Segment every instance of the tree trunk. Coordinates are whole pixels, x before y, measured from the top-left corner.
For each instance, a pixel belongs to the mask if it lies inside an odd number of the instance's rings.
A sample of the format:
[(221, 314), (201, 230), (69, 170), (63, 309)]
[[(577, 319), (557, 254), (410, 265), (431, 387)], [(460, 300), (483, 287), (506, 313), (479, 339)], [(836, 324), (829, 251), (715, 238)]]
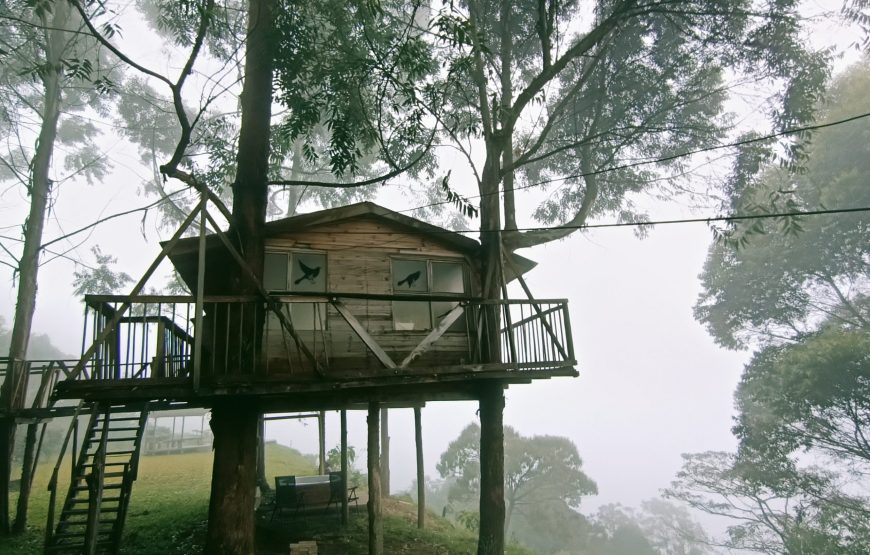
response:
[[(53, 28), (46, 35), (46, 70), (43, 77), (44, 97), (41, 129), (32, 162), (31, 182), (28, 192), (31, 198), (30, 210), (24, 228), (24, 240), (22, 253), (18, 267), (18, 277), (19, 283), (8, 355), (9, 359), (6, 379), (0, 391), (0, 407), (13, 410), (21, 408), (25, 400), (27, 375), (25, 366), (13, 363), (26, 358), (36, 301), (39, 260), (46, 210), (51, 188), (49, 176), (61, 105), (62, 54), (66, 36), (64, 29), (67, 24), (70, 12), (68, 2), (59, 2), (54, 8), (52, 22), (42, 20), (43, 26)], [(4, 418), (0, 424), (0, 529), (4, 534), (9, 532), (9, 489), (16, 427), (13, 418)], [(15, 528), (23, 530), (26, 524), (26, 510), (28, 495), (18, 502), (23, 503), (25, 520)]]
[(22, 463), (22, 469), (16, 515), (12, 531), (13, 533), (18, 534), (26, 532), (28, 502), (32, 487), (35, 465), (35, 460), (38, 455), (37, 448), (37, 439), (39, 424), (35, 423), (28, 424), (25, 442), (25, 450)]
[(478, 555), (502, 555), (504, 551), (504, 527), (505, 523), (503, 417), (504, 400), (503, 385), (497, 381), (482, 385), (480, 396), (480, 419), (481, 425), (480, 448), (480, 531), (478, 547)]
[(416, 463), (417, 475), (417, 502), (418, 506), (417, 525), (419, 529), (425, 528), (425, 482), (423, 452), (422, 423), (421, 407), (414, 407), (415, 429)]
[(367, 505), (368, 513), (368, 535), (369, 555), (384, 555), (383, 538), (382, 505), (381, 479), (379, 459), (379, 403), (370, 401), (367, 420), (368, 426), (367, 450), (368, 460), (368, 501)]
[[(245, 260), (256, 276), (262, 277), (264, 248), (262, 229), (265, 223), (268, 186), (268, 165), (273, 71), (271, 41), (273, 37), (273, 23), (276, 0), (249, 0), (245, 76), (241, 99), (241, 122), (236, 176), (233, 186), (233, 220), (231, 226)], [(259, 412), (256, 407), (234, 401), (214, 406), (212, 413), (212, 428), (214, 435), (214, 458), (206, 549), (209, 554), (254, 553), (255, 516), (254, 511), (257, 476), (257, 450)], [(260, 326), (252, 320), (248, 324), (254, 332), (254, 341), (232, 346), (241, 361), (254, 359), (245, 354), (257, 352)], [(256, 293), (256, 288), (237, 270), (232, 294)]]
[(390, 443), (389, 430), (388, 409), (382, 407), (380, 415), (380, 430), (381, 446), (380, 466), (381, 484), (382, 492), (385, 497), (389, 497), (390, 493)]
[(222, 555), (254, 553), (254, 542), (257, 441), (259, 424), (259, 413), (254, 405), (235, 401), (214, 406), (210, 423), (214, 437), (214, 457), (208, 527), (205, 552), (209, 554)]

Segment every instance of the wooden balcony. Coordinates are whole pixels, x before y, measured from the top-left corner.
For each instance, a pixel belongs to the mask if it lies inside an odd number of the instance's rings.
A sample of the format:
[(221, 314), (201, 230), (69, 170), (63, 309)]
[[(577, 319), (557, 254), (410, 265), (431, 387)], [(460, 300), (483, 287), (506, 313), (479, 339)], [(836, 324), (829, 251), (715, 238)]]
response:
[[(198, 327), (196, 298), (185, 296), (87, 296), (83, 341), (83, 356), (56, 387), (58, 397), (119, 400), (164, 399), (209, 404), (214, 398), (229, 395), (273, 396), (331, 394), (370, 401), (376, 388), (386, 400), (399, 389), (417, 386), (459, 398), (478, 379), (498, 379), (512, 384), (556, 376), (575, 376), (575, 359), (566, 300), (508, 300), (494, 301), (439, 295), (297, 294), (270, 296), (268, 301), (258, 297), (204, 297)], [(413, 309), (429, 315), (429, 324), (416, 325), (395, 321), (400, 309)]]

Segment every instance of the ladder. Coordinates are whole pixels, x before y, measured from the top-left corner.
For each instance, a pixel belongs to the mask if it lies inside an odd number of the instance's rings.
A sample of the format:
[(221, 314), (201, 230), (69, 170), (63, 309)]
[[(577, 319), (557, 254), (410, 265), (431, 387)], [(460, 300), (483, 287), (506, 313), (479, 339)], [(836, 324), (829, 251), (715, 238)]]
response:
[(46, 539), (44, 553), (117, 553), (119, 547), (133, 484), (136, 478), (143, 434), (147, 422), (148, 404), (130, 405), (113, 405), (93, 403), (90, 408), (90, 417), (72, 474), (69, 488), (55, 528)]

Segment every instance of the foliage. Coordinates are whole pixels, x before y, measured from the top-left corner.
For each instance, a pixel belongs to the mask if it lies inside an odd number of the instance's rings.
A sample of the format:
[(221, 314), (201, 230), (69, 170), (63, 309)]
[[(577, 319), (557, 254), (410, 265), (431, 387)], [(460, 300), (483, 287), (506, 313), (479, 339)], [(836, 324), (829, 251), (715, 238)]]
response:
[(702, 555), (710, 552), (706, 545), (707, 540), (706, 535), (698, 523), (693, 520), (686, 509), (658, 498), (643, 501), (640, 511), (618, 505), (604, 505), (589, 520), (588, 542), (586, 551), (592, 555), (643, 554), (641, 553), (676, 555)]
[[(774, 344), (795, 340), (819, 328), (822, 322), (846, 328), (867, 328), (870, 321), (870, 270), (867, 263), (870, 222), (865, 213), (816, 215), (799, 219), (799, 232), (789, 233), (780, 228), (752, 236), (749, 244), (742, 249), (727, 241), (712, 246), (701, 277), (703, 289), (695, 308), (695, 314), (718, 343), (731, 349)], [(811, 210), (870, 206), (870, 190), (866, 186), (870, 168), (866, 147), (870, 138), (870, 121), (864, 119), (818, 131), (804, 149), (807, 156), (804, 172), (798, 174), (770, 163), (760, 154), (745, 172), (752, 183), (735, 184), (728, 195), (734, 212), (757, 211), (763, 205), (767, 211), (777, 211), (786, 200), (795, 208)], [(831, 85), (826, 103), (820, 106), (820, 116), (826, 120), (835, 120), (870, 111), (870, 103), (865, 92), (870, 85), (870, 62), (865, 60), (840, 77)]]
[[(567, 438), (552, 436), (523, 437), (507, 425), (504, 429), (505, 468), (506, 530), (510, 531), (512, 518), (515, 513), (520, 517), (536, 523), (547, 505), (553, 505), (566, 510), (580, 505), (581, 497), (598, 492), (595, 484), (581, 469), (582, 463), (575, 445)], [(480, 428), (475, 422), (466, 427), (441, 456), (437, 468), (441, 476), (453, 479), (449, 496), (451, 501), (466, 502), (473, 501), (479, 493), (480, 461)]]
[[(341, 466), (341, 451), (340, 446), (335, 446), (327, 451), (326, 458), (326, 467), (332, 469), (339, 469)], [(352, 445), (348, 445), (347, 450), (347, 459), (349, 467), (353, 467), (356, 455), (356, 450)]]
[(103, 254), (98, 246), (94, 246), (91, 251), (96, 261), (97, 267), (86, 267), (75, 270), (73, 284), (75, 295), (96, 294), (108, 294), (117, 293), (127, 284), (133, 282), (133, 278), (126, 273), (112, 270), (112, 266), (117, 263), (117, 259), (110, 255)]
[[(738, 412), (733, 430), (739, 441), (738, 454), (708, 453), (688, 456), (671, 494), (705, 511), (729, 516), (743, 523), (732, 526), (725, 544), (772, 553), (859, 553), (868, 550), (870, 501), (853, 493), (864, 491), (870, 455), (866, 438), (870, 425), (870, 272), (868, 268), (870, 219), (863, 213), (802, 217), (792, 229), (751, 226), (745, 242), (724, 241), (712, 246), (701, 278), (703, 289), (694, 312), (718, 343), (731, 348), (756, 347), (735, 394)], [(735, 211), (776, 211), (781, 206), (806, 209), (845, 208), (870, 205), (866, 182), (870, 172), (866, 147), (870, 124), (864, 119), (817, 131), (811, 143), (804, 141), (805, 173), (795, 173), (770, 162), (761, 151), (747, 157), (744, 179), (733, 182), (727, 199)], [(865, 91), (870, 83), (870, 67), (866, 59), (833, 82), (820, 112), (831, 121), (870, 110)], [(825, 472), (807, 466), (809, 462), (826, 463)]]
[(666, 494), (706, 513), (732, 518), (735, 523), (728, 527), (726, 536), (717, 542), (728, 549), (748, 550), (757, 553), (800, 555), (866, 553), (870, 546), (870, 530), (865, 500), (844, 494), (835, 474), (817, 469), (792, 469), (770, 468), (764, 461), (740, 459), (731, 454), (719, 452), (684, 455), (684, 465)]
[(870, 335), (864, 330), (846, 330), (835, 327), (828, 327), (803, 339), (800, 343), (767, 348), (756, 354), (747, 367), (736, 394), (739, 416), (734, 430), (742, 449), (772, 460), (787, 459), (794, 451), (813, 449), (842, 461), (854, 471), (867, 468), (870, 463), (870, 447), (865, 439), (870, 432)]
[[(14, 180), (27, 189), (30, 185), (35, 139), (40, 132), (47, 84), (52, 75), (51, 58), (57, 48), (62, 48), (60, 62), (63, 67), (59, 74), (61, 113), (57, 128), (56, 146), (55, 183), (59, 184), (73, 176), (82, 176), (91, 184), (105, 177), (109, 168), (108, 159), (102, 155), (95, 140), (102, 134), (86, 114), (106, 115), (119, 79), (118, 71), (110, 66), (94, 42), (84, 33), (79, 33), (82, 21), (67, 10), (58, 10), (49, 2), (32, 2), (21, 0), (2, 0), (0, 4), (2, 38), (0, 42), (0, 106), (0, 134), (4, 139), (0, 154), (0, 180)], [(47, 28), (65, 32), (52, 34), (45, 32)]]
[[(572, 230), (511, 232), (517, 217), (512, 190), (534, 187), (553, 191), (533, 214), (540, 222), (581, 225), (590, 217), (608, 214), (629, 222), (646, 218), (633, 202), (635, 193), (646, 191), (670, 197), (679, 191), (679, 178), (658, 179), (667, 174), (679, 174), (688, 163), (680, 154), (721, 141), (731, 121), (722, 109), (731, 89), (742, 79), (774, 83), (770, 115), (774, 128), (783, 129), (809, 121), (825, 80), (827, 54), (807, 51), (802, 45), (797, 2), (785, 1), (761, 5), (748, 1), (723, 3), (703, 0), (672, 3), (628, 1), (508, 2), (493, 0), (470, 0), (461, 3), (443, 2), (429, 25), (435, 35), (435, 53), (446, 74), (458, 76), (446, 97), (447, 104), (440, 117), (445, 137), (465, 156), (477, 180), (485, 218), (497, 216), (499, 190), (505, 194), (505, 241), (510, 248), (531, 246), (566, 236)], [(624, 160), (662, 162), (616, 169)], [(472, 144), (481, 139), (485, 144), (484, 159), (472, 152)], [(796, 158), (799, 150), (791, 147), (791, 158)]]

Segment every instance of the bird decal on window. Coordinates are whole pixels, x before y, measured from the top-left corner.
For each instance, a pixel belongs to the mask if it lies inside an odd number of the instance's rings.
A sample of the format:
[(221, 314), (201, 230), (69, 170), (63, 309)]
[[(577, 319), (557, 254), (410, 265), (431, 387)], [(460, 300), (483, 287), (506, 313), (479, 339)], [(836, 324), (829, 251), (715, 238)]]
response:
[(315, 283), (315, 279), (319, 274), (320, 270), (320, 266), (312, 268), (303, 263), (300, 259), (298, 262), (300, 268), (303, 273), (301, 277), (294, 281), (294, 285), (298, 285), (304, 280), (308, 279), (311, 283)]
[(421, 275), (421, 271), (419, 270), (410, 274), (403, 279), (399, 281), (397, 285), (400, 286), (407, 283), (409, 290), (418, 279), (419, 279)]

